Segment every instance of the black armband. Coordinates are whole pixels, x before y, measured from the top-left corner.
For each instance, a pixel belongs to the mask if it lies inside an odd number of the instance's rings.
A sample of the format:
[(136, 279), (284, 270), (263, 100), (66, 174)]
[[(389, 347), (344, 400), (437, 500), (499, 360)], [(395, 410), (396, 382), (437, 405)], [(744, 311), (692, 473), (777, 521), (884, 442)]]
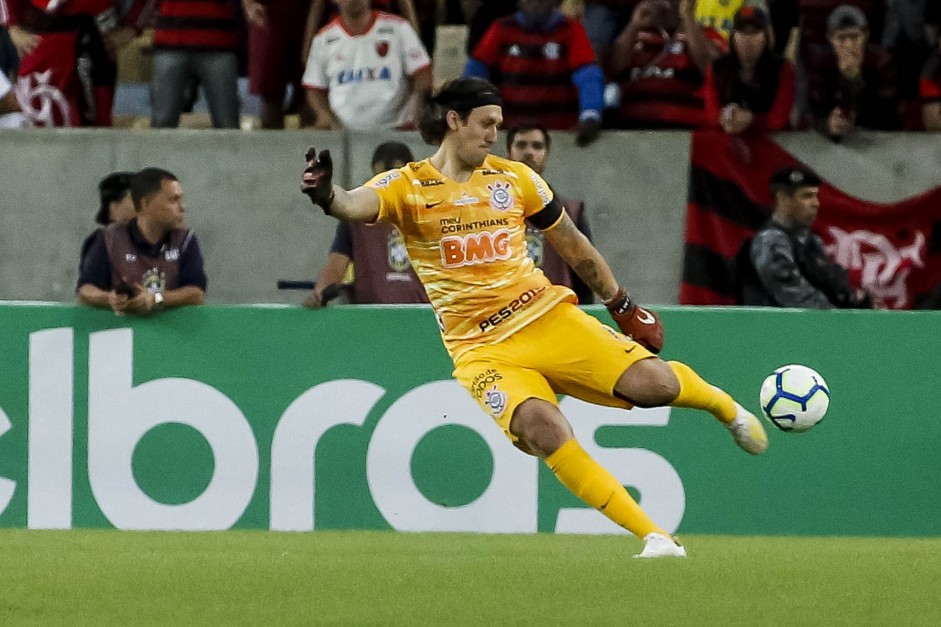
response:
[(564, 211), (564, 207), (556, 196), (553, 200), (546, 205), (538, 212), (528, 217), (529, 222), (538, 229), (543, 230), (552, 226), (558, 221)]

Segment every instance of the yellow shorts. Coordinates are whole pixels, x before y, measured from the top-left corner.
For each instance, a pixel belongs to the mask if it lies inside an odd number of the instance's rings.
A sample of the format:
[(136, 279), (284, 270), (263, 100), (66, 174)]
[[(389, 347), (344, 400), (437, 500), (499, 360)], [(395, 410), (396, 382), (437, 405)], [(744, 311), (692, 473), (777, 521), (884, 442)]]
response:
[(529, 398), (538, 398), (558, 406), (557, 394), (569, 395), (599, 405), (628, 408), (633, 405), (613, 395), (614, 385), (625, 370), (634, 363), (655, 356), (647, 349), (597, 320), (572, 304), (563, 302), (504, 341), (471, 349), (457, 358), (453, 375), (471, 394), (488, 415), (492, 417), (514, 443), (518, 438), (510, 433), (510, 423), (516, 407)]

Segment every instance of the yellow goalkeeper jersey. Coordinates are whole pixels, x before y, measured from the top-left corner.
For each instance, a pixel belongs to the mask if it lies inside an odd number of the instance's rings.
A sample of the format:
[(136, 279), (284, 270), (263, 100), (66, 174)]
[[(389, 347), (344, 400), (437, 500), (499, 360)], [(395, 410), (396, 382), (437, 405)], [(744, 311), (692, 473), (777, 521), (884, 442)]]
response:
[[(467, 182), (459, 183), (445, 177), (426, 159), (378, 175), (365, 184), (379, 195), (380, 203), (378, 220), (393, 223), (401, 232), (413, 267), (424, 286), (435, 312), (445, 345), (453, 359), (479, 345), (500, 342), (563, 301), (577, 302), (574, 293), (567, 288), (551, 284), (527, 255), (524, 220), (541, 212), (553, 199), (553, 192), (545, 181), (525, 164), (490, 155), (472, 174)], [(553, 228), (561, 219), (561, 212), (551, 224), (542, 224), (543, 228)]]

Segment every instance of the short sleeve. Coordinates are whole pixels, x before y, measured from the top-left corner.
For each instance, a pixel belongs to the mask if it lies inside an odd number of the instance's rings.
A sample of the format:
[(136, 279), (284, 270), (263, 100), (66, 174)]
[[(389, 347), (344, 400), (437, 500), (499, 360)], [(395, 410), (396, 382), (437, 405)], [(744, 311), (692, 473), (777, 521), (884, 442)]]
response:
[(550, 187), (540, 175), (527, 166), (520, 164), (519, 171), (519, 183), (522, 197), (521, 199), (524, 213), (524, 217), (529, 217), (541, 211), (553, 201), (554, 197), (554, 193)]
[(501, 29), (499, 23), (495, 21), (487, 30), (481, 40), (473, 51), (471, 57), (483, 63), (489, 67), (496, 67), (500, 54), (500, 37)]
[(402, 41), (403, 51), (403, 60), (406, 72), (409, 76), (426, 67), (430, 66), (431, 61), (426, 50), (412, 26), (409, 23), (405, 22), (400, 25), (400, 36)]
[(308, 88), (326, 90), (329, 86), (329, 80), (326, 74), (326, 62), (328, 58), (326, 43), (326, 39), (322, 36), (316, 36), (313, 40), (302, 79), (302, 84)]
[(112, 287), (112, 267), (108, 255), (103, 231), (99, 229), (92, 233), (82, 245), (77, 289), (86, 284), (90, 284), (109, 292)]
[(407, 209), (408, 200), (411, 193), (411, 182), (403, 173), (401, 169), (394, 169), (377, 175), (364, 184), (364, 187), (371, 189), (379, 196), (380, 206), (377, 221), (388, 222), (397, 226), (401, 224)]
[(198, 240), (194, 234), (190, 233), (187, 239), (183, 242), (179, 263), (178, 287), (193, 286), (207, 292), (208, 279), (204, 269), (204, 262), (200, 247)]
[(596, 63), (596, 58), (585, 29), (581, 23), (573, 20), (571, 26), (572, 30), (571, 33), (572, 37), (569, 48), (569, 65), (570, 69), (574, 70), (586, 65)]

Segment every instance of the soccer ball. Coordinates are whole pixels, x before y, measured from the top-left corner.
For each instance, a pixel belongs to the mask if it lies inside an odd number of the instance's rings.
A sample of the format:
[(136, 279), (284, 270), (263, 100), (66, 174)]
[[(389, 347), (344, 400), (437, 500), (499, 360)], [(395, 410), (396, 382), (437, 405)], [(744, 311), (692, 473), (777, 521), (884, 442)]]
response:
[(763, 414), (769, 421), (780, 429), (787, 432), (801, 432), (809, 430), (823, 419), (828, 409), (830, 401), (830, 393), (829, 388), (821, 375), (809, 367), (794, 364), (780, 367), (765, 379), (760, 389), (760, 406)]

